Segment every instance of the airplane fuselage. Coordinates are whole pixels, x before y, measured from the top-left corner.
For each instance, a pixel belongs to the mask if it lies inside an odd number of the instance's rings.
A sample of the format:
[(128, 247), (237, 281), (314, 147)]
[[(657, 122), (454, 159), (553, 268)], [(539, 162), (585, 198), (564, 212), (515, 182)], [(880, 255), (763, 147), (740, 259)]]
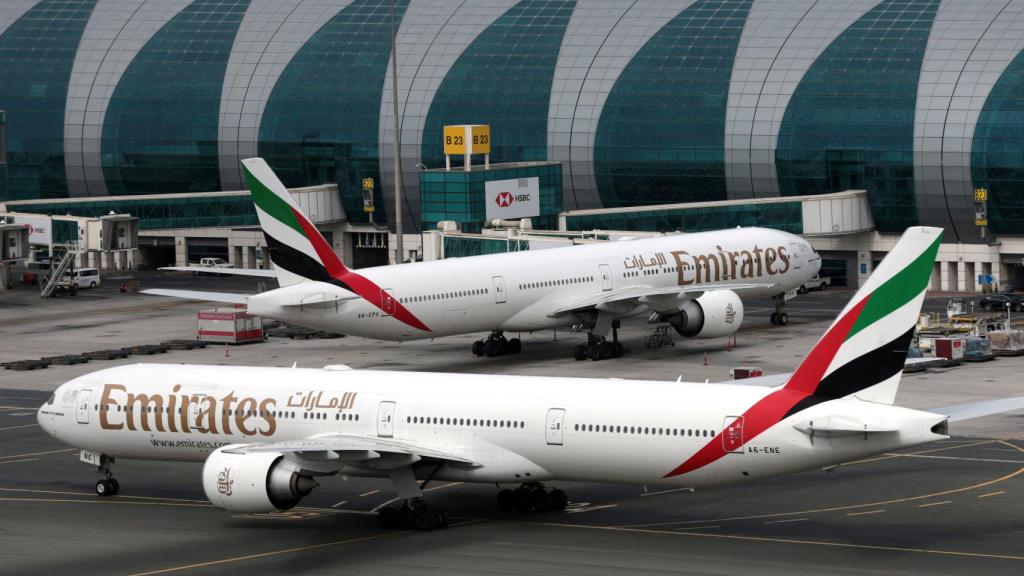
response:
[[(572, 326), (594, 320), (564, 310), (587, 298), (613, 297), (619, 293), (671, 289), (675, 288), (721, 290), (735, 286), (742, 297), (778, 295), (795, 289), (818, 272), (821, 261), (803, 238), (785, 232), (760, 228), (742, 228), (577, 246), (369, 268), (357, 271), (383, 292), (380, 307), (341, 288), (321, 282), (303, 282), (249, 297), (248, 311), (290, 323), (361, 336), (394, 340), (411, 340), (491, 330), (522, 332)], [(601, 311), (618, 318), (656, 310), (656, 305), (639, 297), (622, 299)], [(388, 313), (388, 302), (394, 301), (404, 307), (430, 330), (423, 330)], [(658, 305), (670, 308), (700, 293), (692, 292), (659, 300)]]
[[(943, 416), (849, 398), (824, 402), (786, 418), (750, 438), (740, 417), (776, 389), (741, 385), (372, 371), (167, 365), (129, 365), (95, 372), (62, 385), (37, 415), (43, 428), (67, 444), (115, 457), (198, 462), (225, 445), (306, 440), (324, 435), (349, 434), (361, 437), (391, 438), (445, 450), (477, 463), (477, 467), (443, 467), (434, 478), (469, 482), (517, 482), (561, 480), (708, 486), (821, 467), (946, 437), (931, 430)], [(891, 422), (897, 432), (832, 435), (807, 433), (807, 422), (838, 418)], [(720, 442), (725, 454), (687, 473), (672, 472), (708, 444), (716, 448)], [(339, 468), (343, 474), (375, 476), (364, 469)]]

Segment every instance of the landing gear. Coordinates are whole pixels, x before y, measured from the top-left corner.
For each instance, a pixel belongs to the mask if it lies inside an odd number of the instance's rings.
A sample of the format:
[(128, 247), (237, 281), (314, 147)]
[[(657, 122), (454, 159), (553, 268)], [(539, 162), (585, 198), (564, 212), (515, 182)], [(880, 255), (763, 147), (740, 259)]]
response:
[(541, 483), (525, 483), (514, 490), (504, 489), (498, 492), (497, 499), (498, 508), (504, 511), (530, 512), (563, 511), (568, 505), (568, 498), (565, 492), (557, 488), (548, 490)]
[(382, 528), (389, 529), (395, 529), (427, 531), (449, 527), (450, 518), (444, 509), (432, 507), (420, 498), (411, 498), (404, 501), (401, 505), (394, 507), (385, 507), (378, 512), (378, 519)]
[(773, 325), (782, 326), (788, 325), (789, 320), (788, 315), (785, 311), (785, 294), (774, 296), (775, 304), (775, 312), (771, 313), (770, 320)]
[(496, 331), (489, 335), (486, 340), (479, 340), (473, 343), (472, 348), (473, 355), (492, 357), (513, 354), (519, 354), (522, 349), (522, 344), (519, 338), (506, 339), (500, 331)]
[(103, 474), (104, 478), (98, 481), (95, 486), (95, 490), (98, 496), (103, 497), (116, 495), (119, 491), (119, 483), (112, 475), (110, 465), (114, 462), (114, 458), (104, 455), (100, 455), (100, 465), (97, 466), (97, 471)]
[(587, 359), (596, 361), (611, 358), (617, 358), (622, 357), (625, 353), (625, 347), (617, 340), (617, 331), (620, 325), (619, 319), (611, 322), (612, 340), (608, 342), (603, 336), (595, 336), (594, 332), (588, 332), (588, 342), (577, 346), (574, 351), (574, 358), (578, 361), (587, 360)]

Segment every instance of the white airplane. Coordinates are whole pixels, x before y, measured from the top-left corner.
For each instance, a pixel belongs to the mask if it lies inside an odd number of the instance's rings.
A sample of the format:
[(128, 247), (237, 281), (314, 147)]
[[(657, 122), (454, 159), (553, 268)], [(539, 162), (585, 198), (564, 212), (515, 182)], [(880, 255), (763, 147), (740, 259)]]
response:
[[(818, 272), (822, 261), (807, 242), (798, 236), (772, 229), (744, 228), (626, 241), (377, 267), (355, 271), (347, 269), (262, 158), (250, 158), (242, 163), (275, 270), (217, 269), (216, 273), (276, 276), (281, 288), (253, 295), (162, 289), (143, 290), (150, 294), (246, 304), (251, 313), (303, 326), (379, 339), (401, 341), (492, 330), (491, 336), (474, 344), (475, 354), (491, 356), (520, 352), (519, 338), (506, 339), (502, 332), (523, 332), (562, 327), (585, 327), (591, 333), (588, 342), (575, 350), (577, 360), (621, 356), (623, 349), (614, 331), (620, 318), (646, 313), (658, 315), (654, 320), (669, 323), (685, 337), (712, 338), (733, 334), (742, 324), (743, 306), (737, 292), (749, 297), (772, 296), (777, 300), (772, 322), (784, 326), (788, 321), (783, 302)], [(164, 269), (194, 271), (208, 269), (192, 267), (173, 267)], [(611, 330), (612, 341), (604, 340)]]
[(349, 370), (339, 366), (314, 369), (142, 364), (101, 370), (64, 383), (38, 411), (38, 423), (57, 439), (82, 449), (81, 458), (103, 474), (95, 489), (102, 497), (119, 492), (110, 468), (118, 457), (203, 462), (202, 485), (212, 504), (232, 512), (259, 513), (292, 508), (318, 485), (316, 478), (332, 474), (389, 478), (403, 503), (379, 512), (382, 525), (427, 529), (445, 526), (446, 515), (422, 500), (422, 487), (430, 480), (518, 484), (515, 490), (500, 490), (497, 501), (503, 509), (536, 510), (565, 508), (566, 493), (542, 485), (560, 480), (706, 487), (819, 468), (948, 437), (947, 422), (1024, 407), (1024, 397), (963, 406), (936, 413), (893, 406), (898, 384), (941, 236), (940, 228), (911, 228), (790, 376), (771, 379), (777, 386)]

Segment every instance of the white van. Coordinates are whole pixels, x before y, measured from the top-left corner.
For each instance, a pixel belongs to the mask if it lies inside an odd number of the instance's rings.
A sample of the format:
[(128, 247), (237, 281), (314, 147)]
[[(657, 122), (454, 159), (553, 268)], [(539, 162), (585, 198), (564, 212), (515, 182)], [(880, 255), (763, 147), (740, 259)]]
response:
[(102, 283), (98, 268), (79, 268), (74, 270), (71, 274), (66, 274), (64, 279), (72, 281), (76, 284), (79, 289), (90, 288), (96, 288)]

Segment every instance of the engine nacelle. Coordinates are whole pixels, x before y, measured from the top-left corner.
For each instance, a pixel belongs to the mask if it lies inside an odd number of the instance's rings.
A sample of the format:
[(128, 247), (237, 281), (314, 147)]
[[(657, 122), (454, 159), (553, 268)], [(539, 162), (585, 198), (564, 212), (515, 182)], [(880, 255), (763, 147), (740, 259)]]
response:
[(282, 453), (263, 453), (231, 454), (223, 451), (238, 446), (234, 445), (217, 449), (206, 459), (203, 469), (203, 485), (207, 498), (216, 506), (233, 512), (250, 513), (263, 513), (291, 509), (319, 484), (311, 477), (303, 474), (299, 467), (285, 459)]
[(688, 300), (681, 305), (678, 312), (660, 315), (660, 321), (668, 322), (679, 334), (685, 337), (705, 339), (731, 335), (737, 331), (743, 322), (744, 309), (741, 301), (735, 292), (728, 290), (707, 291), (697, 299)]

